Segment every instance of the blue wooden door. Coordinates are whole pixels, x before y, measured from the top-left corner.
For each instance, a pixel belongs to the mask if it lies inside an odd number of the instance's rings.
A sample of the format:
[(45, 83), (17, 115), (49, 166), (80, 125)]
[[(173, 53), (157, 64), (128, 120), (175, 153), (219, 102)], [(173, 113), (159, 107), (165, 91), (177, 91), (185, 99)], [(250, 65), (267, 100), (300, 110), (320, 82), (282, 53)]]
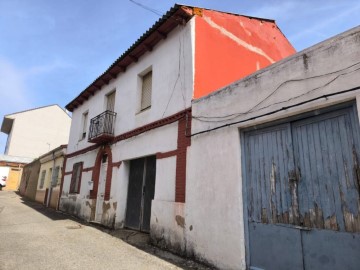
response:
[(291, 224), (296, 224), (296, 218), (298, 215), (297, 201), (292, 202), (292, 194), (294, 191), (293, 183), (289, 182), (289, 178), (294, 178), (295, 168), (290, 123), (252, 131), (245, 133), (246, 181), (247, 186), (246, 190), (249, 233), (250, 266), (262, 269), (303, 269), (303, 264), (301, 252), (300, 232), (287, 225)]
[(359, 127), (357, 115), (353, 105), (342, 109), (275, 126), (245, 132), (244, 136), (245, 178), (245, 191), (248, 228), (248, 264), (250, 269), (360, 269), (360, 192), (359, 185), (360, 173), (358, 161), (359, 145)]
[(358, 161), (359, 147), (359, 127), (357, 115), (354, 107), (347, 108), (298, 121), (292, 124), (292, 131), (294, 142), (294, 152), (295, 162), (298, 167), (299, 174), (298, 183), (299, 215), (299, 226), (309, 228), (306, 232), (302, 233), (303, 252), (305, 269), (360, 269), (360, 205), (359, 188), (360, 174)]

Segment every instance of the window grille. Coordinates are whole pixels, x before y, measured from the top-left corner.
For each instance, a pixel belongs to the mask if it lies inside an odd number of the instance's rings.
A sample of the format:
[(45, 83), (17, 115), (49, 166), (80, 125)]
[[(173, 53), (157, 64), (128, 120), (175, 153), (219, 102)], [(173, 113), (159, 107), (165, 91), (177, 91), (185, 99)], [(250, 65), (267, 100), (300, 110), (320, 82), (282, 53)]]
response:
[(51, 186), (53, 187), (57, 186), (59, 174), (60, 167), (58, 165), (53, 172), (52, 177)]

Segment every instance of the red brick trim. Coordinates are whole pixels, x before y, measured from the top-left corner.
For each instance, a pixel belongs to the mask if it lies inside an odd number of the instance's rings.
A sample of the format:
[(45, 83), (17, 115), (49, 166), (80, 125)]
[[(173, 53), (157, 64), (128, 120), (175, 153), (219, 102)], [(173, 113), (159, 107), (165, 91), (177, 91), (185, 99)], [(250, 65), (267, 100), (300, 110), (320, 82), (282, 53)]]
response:
[(93, 170), (95, 168), (93, 167), (89, 167), (87, 168), (83, 168), (82, 172), (88, 172)]
[(107, 145), (99, 149), (95, 162), (95, 163), (92, 176), (93, 182), (93, 189), (90, 193), (90, 199), (97, 199), (98, 187), (102, 158), (103, 154), (107, 154), (108, 158), (107, 163), (108, 161), (107, 173), (106, 178), (105, 189), (105, 193), (104, 200), (109, 200), (110, 198), (111, 185), (112, 175), (112, 154), (111, 149), (109, 145)]
[(151, 130), (157, 128), (170, 124), (177, 121), (178, 120), (184, 118), (190, 111), (191, 113), (191, 108), (187, 109), (162, 119), (148, 124), (133, 130), (117, 136), (114, 138), (113, 143), (130, 138)]
[(112, 167), (116, 167), (119, 168), (122, 162), (123, 161), (118, 161), (120, 162), (114, 162), (112, 163)]
[(191, 134), (191, 111), (189, 111), (185, 118), (181, 118), (178, 123), (178, 149), (176, 167), (176, 176), (175, 199), (176, 202), (185, 202), (186, 184), (186, 171), (187, 151), (187, 147), (191, 145), (191, 138), (186, 134)]
[(66, 155), (67, 158), (71, 158), (79, 155), (84, 154), (90, 151), (95, 150), (100, 146), (98, 145), (94, 145), (87, 147), (78, 151), (76, 151), (72, 153)]
[[(115, 137), (111, 144), (113, 144), (122, 140), (128, 139), (134, 136), (136, 136), (153, 129), (161, 127), (172, 123), (177, 121), (178, 120), (183, 118), (187, 115), (191, 116), (191, 108), (189, 108), (184, 110), (170, 116), (154, 122), (148, 124), (138, 128), (122, 134)], [(90, 151), (96, 150), (101, 144), (97, 144), (93, 145), (66, 155), (67, 158), (71, 158), (79, 155), (84, 154)]]
[[(159, 160), (160, 159), (175, 156), (177, 157), (176, 168), (176, 179), (175, 202), (185, 202), (186, 180), (186, 164), (187, 148), (191, 143), (191, 138), (186, 135), (191, 134), (191, 108), (186, 109), (173, 115), (133, 130), (122, 134), (115, 137), (111, 144), (124, 140), (125, 140), (156, 128), (158, 128), (172, 123), (178, 121), (178, 138), (177, 149), (168, 152), (155, 154)], [(105, 200), (109, 200), (110, 196), (112, 176), (112, 168), (116, 166), (120, 167), (121, 161), (112, 164), (112, 155), (110, 146), (108, 145), (102, 147), (98, 152), (94, 167), (91, 168), (93, 172), (92, 177), (94, 184), (93, 189), (90, 193), (90, 199), (96, 199), (97, 195), (101, 164), (101, 158), (104, 153), (108, 153), (108, 167), (105, 188)], [(88, 152), (96, 149), (100, 147), (100, 145), (96, 144), (67, 155), (66, 158), (71, 158)], [(68, 172), (65, 175), (69, 174), (73, 172)], [(85, 169), (90, 171), (90, 168)]]
[(160, 152), (156, 153), (156, 159), (162, 159), (174, 156), (177, 156), (178, 152), (177, 148), (176, 150), (174, 150), (166, 152)]

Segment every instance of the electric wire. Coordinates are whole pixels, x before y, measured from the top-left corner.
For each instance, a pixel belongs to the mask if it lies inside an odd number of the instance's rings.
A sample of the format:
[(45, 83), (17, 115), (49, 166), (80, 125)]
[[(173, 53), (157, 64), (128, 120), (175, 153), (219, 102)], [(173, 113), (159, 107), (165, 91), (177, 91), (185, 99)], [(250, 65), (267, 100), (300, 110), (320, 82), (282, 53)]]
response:
[(149, 7), (138, 2), (133, 0), (128, 0), (131, 2), (136, 5), (137, 5), (142, 8), (151, 12), (159, 16), (160, 17), (162, 17), (164, 14), (160, 11)]
[(309, 77), (305, 78), (295, 79), (288, 80), (283, 82), (275, 88), (272, 92), (259, 102), (247, 111), (243, 112), (219, 116), (194, 116), (191, 118), (204, 122), (222, 122), (232, 120), (240, 116), (245, 115), (251, 112), (256, 112), (277, 104), (279, 104), (290, 101), (310, 93), (326, 86), (330, 84), (340, 77), (356, 71), (360, 69), (358, 68), (349, 72), (346, 72), (338, 75), (323, 85), (319, 87), (314, 88), (309, 91), (298, 96), (293, 97), (287, 100), (282, 101), (266, 106), (253, 110), (258, 106), (263, 103), (276, 93), (282, 86), (291, 82), (297, 82), (312, 79), (318, 78), (331, 75), (343, 71), (347, 70), (355, 66), (360, 64), (360, 62), (351, 65), (345, 68), (335, 71), (324, 74)]
[(353, 88), (334, 93), (324, 95), (295, 104), (284, 107), (281, 108), (270, 112), (255, 116), (245, 119), (229, 123), (222, 125), (209, 129), (201, 131), (188, 135), (186, 133), (186, 137), (191, 137), (205, 133), (220, 129), (242, 123), (254, 120), (263, 117), (271, 115), (285, 110), (303, 105), (323, 98), (327, 99), (329, 97), (338, 95), (359, 90), (360, 90), (360, 86)]

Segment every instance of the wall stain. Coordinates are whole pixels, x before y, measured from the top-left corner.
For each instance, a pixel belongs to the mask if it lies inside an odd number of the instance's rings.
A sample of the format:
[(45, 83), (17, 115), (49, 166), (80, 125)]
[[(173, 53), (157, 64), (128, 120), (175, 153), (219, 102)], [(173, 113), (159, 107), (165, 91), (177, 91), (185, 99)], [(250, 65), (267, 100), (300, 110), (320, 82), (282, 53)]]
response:
[(183, 228), (185, 228), (185, 221), (184, 217), (180, 216), (181, 215), (176, 215), (175, 219), (177, 223), (177, 225)]

